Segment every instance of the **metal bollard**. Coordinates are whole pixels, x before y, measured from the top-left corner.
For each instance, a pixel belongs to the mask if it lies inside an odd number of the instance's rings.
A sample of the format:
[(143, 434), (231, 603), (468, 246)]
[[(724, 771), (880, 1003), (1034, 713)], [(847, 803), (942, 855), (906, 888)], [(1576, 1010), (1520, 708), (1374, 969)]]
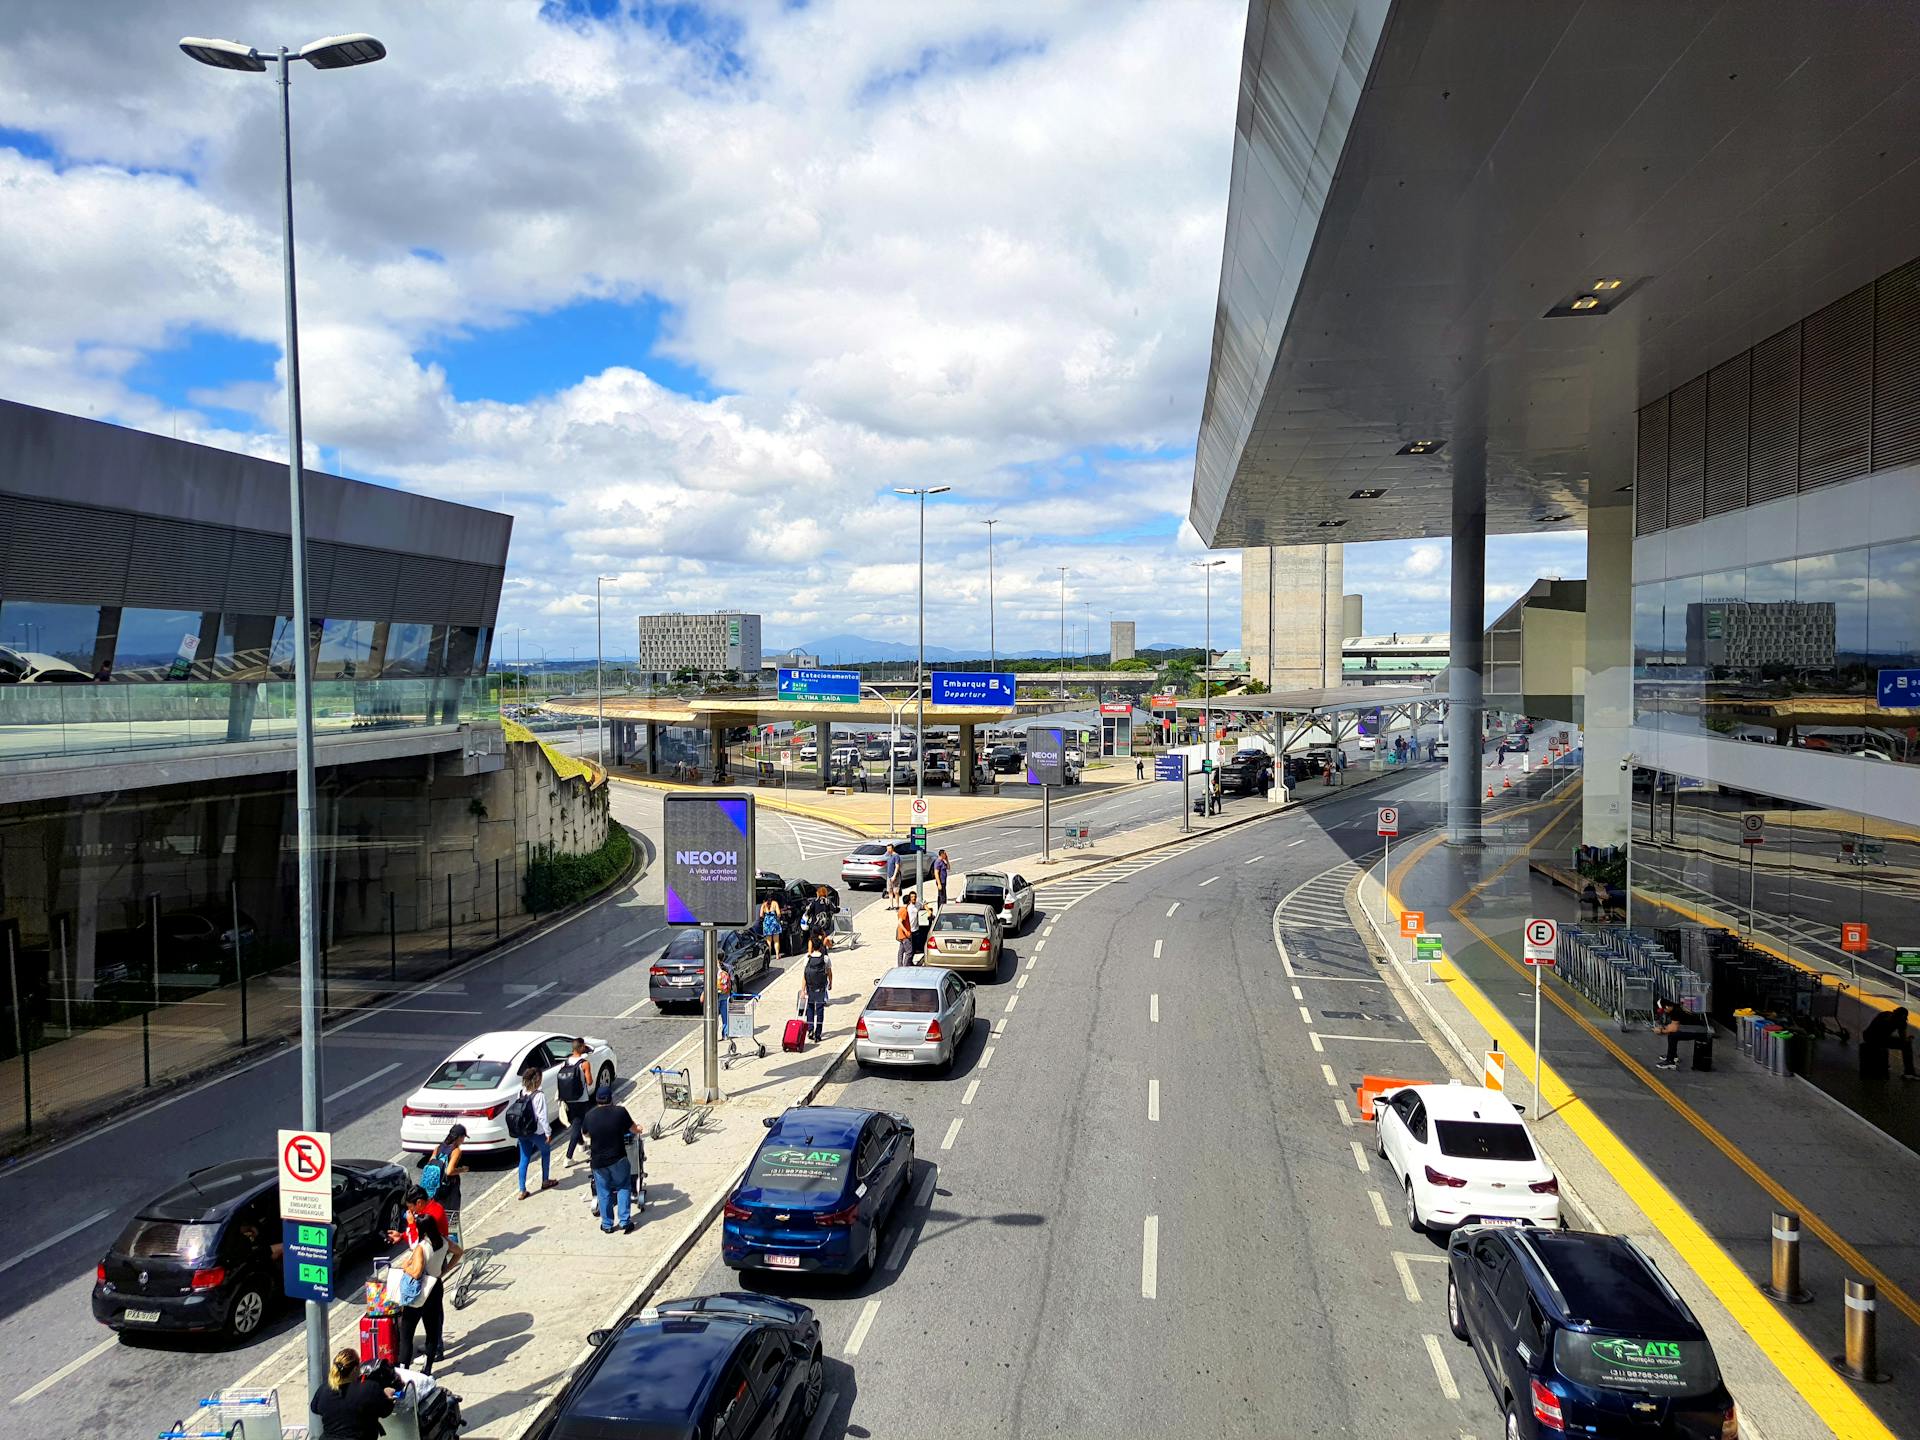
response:
[(1877, 1289), (1872, 1283), (1849, 1279), (1844, 1282), (1844, 1332), (1845, 1354), (1832, 1357), (1832, 1363), (1844, 1375), (1851, 1379), (1868, 1383), (1885, 1383), (1891, 1377), (1878, 1369), (1877, 1357)]
[(1814, 1298), (1801, 1282), (1800, 1218), (1792, 1212), (1773, 1212), (1771, 1219), (1771, 1275), (1769, 1283), (1761, 1287), (1763, 1293), (1776, 1300), (1792, 1304), (1804, 1304)]

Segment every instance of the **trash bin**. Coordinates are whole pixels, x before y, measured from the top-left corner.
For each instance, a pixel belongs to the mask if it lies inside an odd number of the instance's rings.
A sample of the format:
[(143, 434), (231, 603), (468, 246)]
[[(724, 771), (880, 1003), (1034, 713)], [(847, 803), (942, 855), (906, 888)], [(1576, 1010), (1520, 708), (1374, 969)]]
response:
[(1785, 1037), (1785, 1073), (1804, 1076), (1810, 1072), (1814, 1035), (1801, 1031), (1791, 1031)]
[(1783, 1028), (1774, 1032), (1768, 1055), (1768, 1070), (1774, 1075), (1784, 1077), (1790, 1074), (1788, 1062), (1792, 1044), (1795, 1038), (1794, 1032)]
[(1691, 1068), (1696, 1071), (1711, 1071), (1713, 1067), (1714, 1038), (1710, 1032), (1706, 1035), (1693, 1039)]

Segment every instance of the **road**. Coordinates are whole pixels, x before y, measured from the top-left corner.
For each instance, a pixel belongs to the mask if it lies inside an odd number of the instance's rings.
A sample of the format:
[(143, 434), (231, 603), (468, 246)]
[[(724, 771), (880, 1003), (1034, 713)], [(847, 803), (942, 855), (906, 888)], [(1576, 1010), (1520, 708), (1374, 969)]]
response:
[[(884, 1436), (894, 1440), (1110, 1434), (1146, 1436), (1495, 1435), (1502, 1423), (1470, 1352), (1447, 1335), (1440, 1245), (1405, 1228), (1400, 1197), (1353, 1112), (1351, 1087), (1369, 1070), (1440, 1079), (1445, 1072), (1352, 934), (1343, 899), (1355, 856), (1371, 853), (1377, 790), (1232, 831), (1142, 866), (1126, 864), (1042, 889), (1042, 908), (993, 982), (977, 988), (981, 1016), (950, 1078), (837, 1071), (819, 1100), (902, 1111), (915, 1122), (918, 1160), (911, 1205), (884, 1240), (880, 1273), (862, 1285), (766, 1275), (746, 1282), (814, 1304), (823, 1317), (832, 1403), (812, 1436)], [(664, 1284), (658, 1298), (739, 1287), (710, 1232)], [(1438, 819), (1442, 779), (1427, 771), (1401, 789), (1408, 828)]]

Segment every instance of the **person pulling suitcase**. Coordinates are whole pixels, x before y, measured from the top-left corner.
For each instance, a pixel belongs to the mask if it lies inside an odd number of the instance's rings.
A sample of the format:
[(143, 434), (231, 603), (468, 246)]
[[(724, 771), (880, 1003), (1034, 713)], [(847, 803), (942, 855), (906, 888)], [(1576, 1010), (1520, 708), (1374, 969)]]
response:
[(805, 1021), (810, 1039), (817, 1042), (824, 1038), (825, 1015), (832, 983), (832, 970), (830, 960), (830, 941), (827, 936), (817, 934), (811, 937), (804, 973)]

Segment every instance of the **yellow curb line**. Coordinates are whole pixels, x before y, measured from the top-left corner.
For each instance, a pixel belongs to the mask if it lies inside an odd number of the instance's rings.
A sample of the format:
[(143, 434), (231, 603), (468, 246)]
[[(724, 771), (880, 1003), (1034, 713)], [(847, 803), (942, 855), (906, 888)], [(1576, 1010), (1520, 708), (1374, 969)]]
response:
[[(1552, 1067), (1541, 1062), (1541, 1103), (1561, 1118), (1753, 1340), (1762, 1353), (1837, 1435), (1893, 1437), (1893, 1433), (1800, 1333), (1779, 1313), (1726, 1251), (1659, 1180), (1578, 1097)], [(1865, 1278), (1879, 1274), (1827, 1225), (1802, 1207), (1708, 1123), (1552, 991), (1545, 992), (1644, 1083), (1691, 1121), (1696, 1129), (1787, 1208), (1799, 1211), (1803, 1222)], [(1453, 973), (1465, 983), (1453, 992), (1488, 1034), (1510, 1036), (1502, 1048), (1523, 1073), (1532, 1070), (1533, 1050), (1472, 980), (1454, 966)], [(1465, 898), (1450, 911), (1510, 967), (1525, 970), (1461, 910)], [(1399, 875), (1445, 840), (1444, 832), (1421, 842), (1396, 870)], [(1896, 1287), (1881, 1285), (1881, 1291), (1912, 1319), (1912, 1300)], [(1387, 904), (1396, 921), (1404, 908), (1390, 887)]]

